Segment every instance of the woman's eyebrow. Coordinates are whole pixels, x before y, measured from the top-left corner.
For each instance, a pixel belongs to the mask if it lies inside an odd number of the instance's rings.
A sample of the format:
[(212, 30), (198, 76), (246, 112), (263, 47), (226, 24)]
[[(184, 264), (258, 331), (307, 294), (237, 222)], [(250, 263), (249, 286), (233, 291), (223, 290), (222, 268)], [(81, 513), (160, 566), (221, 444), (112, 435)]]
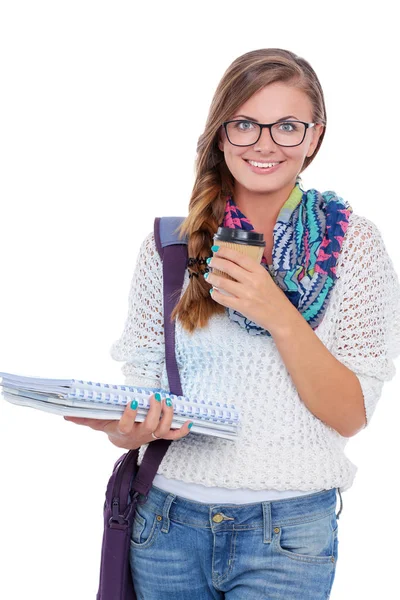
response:
[[(277, 120), (276, 122), (279, 122), (284, 121), (290, 118), (295, 118), (293, 119), (299, 120), (296, 116), (292, 115), (288, 115)], [(258, 122), (258, 120), (254, 118), (244, 115), (236, 115), (236, 116), (232, 118), (235, 119), (238, 117), (242, 117), (251, 121)]]

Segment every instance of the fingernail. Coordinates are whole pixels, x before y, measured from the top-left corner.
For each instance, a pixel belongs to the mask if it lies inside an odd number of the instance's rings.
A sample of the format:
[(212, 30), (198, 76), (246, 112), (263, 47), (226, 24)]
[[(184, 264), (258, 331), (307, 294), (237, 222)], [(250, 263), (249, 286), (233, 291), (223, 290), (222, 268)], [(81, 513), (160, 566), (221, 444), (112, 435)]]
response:
[(191, 424), (190, 422), (188, 426), (189, 430), (192, 428), (193, 424), (193, 422), (191, 422)]
[(211, 247), (211, 251), (216, 252), (218, 251), (219, 247), (220, 246), (214, 245)]
[(209, 264), (210, 264), (210, 262), (212, 258), (213, 257), (210, 257), (206, 259), (206, 263)]
[(161, 401), (161, 397), (160, 393), (156, 392), (158, 393), (154, 393), (156, 394), (154, 395), (156, 400), (159, 402)]
[(212, 294), (213, 290), (213, 288), (210, 288), (209, 293)]
[(132, 410), (136, 410), (138, 406), (138, 401), (136, 400), (134, 400), (132, 401), (130, 406)]
[(172, 405), (173, 404), (171, 399), (170, 398), (166, 398), (165, 403), (168, 407), (171, 407)]
[(209, 275), (209, 273), (204, 273), (204, 279), (206, 279), (206, 281)]

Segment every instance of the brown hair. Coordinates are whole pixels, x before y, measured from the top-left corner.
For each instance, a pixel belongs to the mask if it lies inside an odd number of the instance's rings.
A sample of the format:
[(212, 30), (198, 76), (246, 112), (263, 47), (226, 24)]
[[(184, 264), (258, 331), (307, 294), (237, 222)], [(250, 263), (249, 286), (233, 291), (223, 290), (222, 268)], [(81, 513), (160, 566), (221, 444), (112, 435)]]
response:
[[(326, 122), (326, 111), (323, 93), (318, 77), (308, 62), (290, 51), (278, 48), (268, 48), (248, 52), (234, 60), (223, 75), (212, 100), (204, 131), (198, 139), (195, 167), (195, 181), (189, 204), (189, 214), (177, 230), (180, 239), (188, 235), (188, 256), (196, 258), (209, 257), (214, 236), (224, 217), (226, 201), (226, 195), (234, 193), (234, 179), (225, 162), (223, 153), (218, 146), (218, 132), (224, 121), (228, 120), (235, 111), (254, 94), (267, 85), (276, 82), (284, 82), (305, 92), (313, 105), (312, 122), (323, 123), (324, 127), (313, 155), (305, 158), (300, 172), (306, 169), (317, 154), (325, 134)], [(171, 321), (178, 317), (184, 329), (191, 333), (196, 329), (206, 326), (210, 317), (214, 314), (223, 314), (226, 308), (213, 300), (209, 293), (210, 286), (202, 275), (191, 277), (186, 290), (171, 313)], [(189, 268), (190, 272), (201, 273), (197, 263)]]

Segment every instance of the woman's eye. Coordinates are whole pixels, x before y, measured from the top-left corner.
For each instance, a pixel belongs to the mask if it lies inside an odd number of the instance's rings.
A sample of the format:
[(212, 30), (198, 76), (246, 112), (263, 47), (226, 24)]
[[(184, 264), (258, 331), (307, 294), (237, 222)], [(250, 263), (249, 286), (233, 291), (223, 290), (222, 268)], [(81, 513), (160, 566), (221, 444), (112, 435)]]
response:
[(236, 124), (237, 128), (241, 129), (242, 130), (247, 130), (252, 128), (254, 124), (249, 121), (241, 121), (237, 123)]
[(286, 127), (288, 128), (283, 130), (285, 131), (290, 132), (292, 131), (295, 131), (297, 127), (295, 123), (287, 122), (285, 123), (281, 123), (281, 127)]

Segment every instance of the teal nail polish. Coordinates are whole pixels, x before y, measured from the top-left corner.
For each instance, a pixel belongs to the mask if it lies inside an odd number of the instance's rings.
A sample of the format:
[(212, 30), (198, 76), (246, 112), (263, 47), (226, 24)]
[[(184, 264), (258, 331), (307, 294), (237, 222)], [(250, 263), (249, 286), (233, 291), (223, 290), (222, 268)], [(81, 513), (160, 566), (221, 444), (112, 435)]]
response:
[(171, 399), (170, 398), (166, 398), (165, 403), (168, 407), (171, 407), (172, 405), (173, 404)]
[(213, 288), (210, 288), (209, 293), (212, 294), (213, 290)]
[(212, 258), (213, 257), (210, 257), (206, 259), (206, 263), (209, 264), (210, 264), (210, 262)]
[(160, 393), (156, 392), (158, 393), (154, 393), (156, 394), (154, 395), (156, 400), (159, 402), (161, 401), (161, 397)]
[(206, 279), (206, 281), (209, 275), (209, 273), (207, 272), (205, 273), (204, 274), (204, 279)]
[(191, 424), (190, 422), (188, 426), (189, 430), (192, 428), (193, 424), (193, 422), (191, 422)]
[(216, 245), (214, 245), (211, 247), (211, 251), (216, 252), (217, 252), (220, 247)]
[(130, 406), (132, 410), (136, 410), (138, 406), (138, 401), (136, 400), (134, 400), (132, 401)]

